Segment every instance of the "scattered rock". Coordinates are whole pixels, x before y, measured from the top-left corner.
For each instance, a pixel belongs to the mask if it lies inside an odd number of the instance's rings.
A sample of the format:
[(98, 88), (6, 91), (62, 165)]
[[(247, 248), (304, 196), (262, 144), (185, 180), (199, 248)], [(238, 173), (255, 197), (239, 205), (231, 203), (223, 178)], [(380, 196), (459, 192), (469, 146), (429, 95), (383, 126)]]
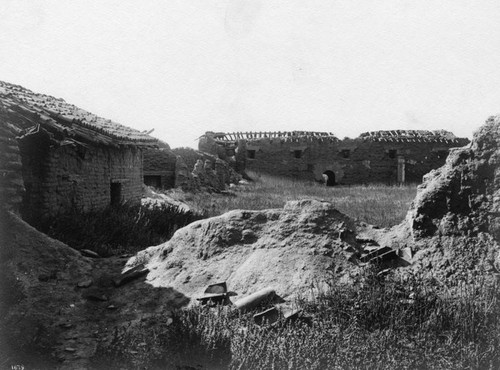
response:
[(91, 279), (87, 279), (87, 280), (80, 281), (77, 285), (78, 288), (87, 288), (91, 286), (93, 282), (92, 281)]
[(100, 302), (108, 301), (108, 297), (104, 294), (98, 291), (89, 291), (85, 293), (84, 292), (83, 297), (86, 299), (92, 301), (102, 301)]
[(87, 249), (83, 249), (79, 252), (84, 256), (94, 258), (100, 258), (100, 255), (97, 253), (93, 251)]
[(145, 268), (144, 265), (138, 265), (133, 268), (126, 271), (121, 275), (113, 279), (113, 282), (116, 287), (119, 287), (125, 284), (141, 277), (148, 274), (149, 273), (149, 269)]

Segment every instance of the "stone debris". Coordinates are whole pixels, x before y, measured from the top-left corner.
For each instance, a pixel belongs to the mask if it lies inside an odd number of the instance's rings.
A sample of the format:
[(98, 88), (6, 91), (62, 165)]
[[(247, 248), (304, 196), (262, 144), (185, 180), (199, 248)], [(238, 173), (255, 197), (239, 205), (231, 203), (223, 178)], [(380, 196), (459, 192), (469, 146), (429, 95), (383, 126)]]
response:
[(372, 250), (368, 253), (360, 257), (360, 261), (363, 262), (373, 262), (371, 263), (392, 260), (398, 257), (396, 251), (389, 247), (379, 247), (373, 250)]
[(103, 302), (108, 301), (108, 297), (105, 295), (98, 292), (87, 292), (83, 294), (83, 297), (90, 301)]
[(266, 302), (270, 302), (277, 296), (275, 291), (272, 287), (267, 287), (238, 300), (234, 302), (234, 306), (240, 311), (244, 312), (252, 310)]
[(97, 253), (88, 249), (84, 249), (80, 250), (80, 252), (83, 256), (87, 257), (96, 258), (100, 258), (100, 255)]
[(77, 285), (78, 288), (87, 288), (91, 286), (93, 282), (91, 279), (87, 279), (87, 280), (80, 281)]
[(213, 306), (222, 305), (231, 305), (232, 303), (229, 298), (229, 297), (238, 295), (234, 292), (227, 292), (227, 286), (226, 282), (221, 282), (223, 283), (212, 284), (207, 287), (204, 292), (203, 296), (196, 299), (203, 305)]
[(258, 325), (271, 325), (277, 322), (281, 319), (282, 316), (280, 311), (279, 311), (277, 307), (273, 307), (271, 308), (266, 310), (262, 312), (258, 313), (253, 316), (254, 322)]
[(113, 279), (113, 284), (117, 287), (119, 287), (132, 281), (148, 274), (149, 273), (149, 269), (145, 268), (144, 265), (138, 265), (133, 268), (128, 270), (124, 272), (119, 276)]

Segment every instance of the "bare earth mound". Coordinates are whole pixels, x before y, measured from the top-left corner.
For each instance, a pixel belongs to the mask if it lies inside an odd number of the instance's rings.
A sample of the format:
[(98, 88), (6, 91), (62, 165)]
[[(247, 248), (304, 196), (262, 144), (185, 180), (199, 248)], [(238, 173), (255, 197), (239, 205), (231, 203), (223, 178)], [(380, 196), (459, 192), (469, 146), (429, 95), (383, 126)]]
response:
[(492, 117), (475, 133), (471, 146), (452, 150), (444, 166), (429, 173), (420, 187), (412, 206), (407, 215), (406, 223), (402, 225), (408, 228), (412, 236), (409, 240), (400, 239), (399, 242), (414, 246), (417, 251), (413, 268), (443, 279), (470, 278), (484, 274), (498, 276), (500, 270), (500, 116)]
[(171, 286), (189, 296), (201, 296), (206, 285), (226, 281), (229, 289), (243, 295), (268, 287), (274, 288), (277, 294), (284, 298), (293, 295), (301, 294), (328, 281), (347, 278), (355, 265), (347, 260), (359, 249), (355, 239), (355, 226), (352, 220), (335, 209), (330, 203), (310, 200), (288, 202), (283, 209), (256, 211), (232, 211), (218, 217), (196, 222), (178, 231), (171, 240), (162, 245), (150, 248), (140, 253), (131, 263), (147, 260), (150, 271), (148, 281), (155, 286)]

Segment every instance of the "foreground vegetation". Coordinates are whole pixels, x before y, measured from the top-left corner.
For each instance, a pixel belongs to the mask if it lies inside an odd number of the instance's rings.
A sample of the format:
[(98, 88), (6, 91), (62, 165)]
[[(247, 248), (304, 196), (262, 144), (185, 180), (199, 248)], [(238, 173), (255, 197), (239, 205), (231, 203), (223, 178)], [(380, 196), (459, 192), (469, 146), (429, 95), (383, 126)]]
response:
[(86, 212), (76, 209), (69, 213), (62, 214), (45, 220), (39, 224), (35, 225), (38, 229), (53, 238), (57, 239), (78, 250), (85, 249), (92, 250), (102, 256), (107, 256), (125, 253), (134, 253), (149, 246), (160, 244), (170, 239), (176, 230), (196, 220), (205, 217), (192, 211), (186, 211), (175, 206), (162, 203), (145, 205), (130, 203), (122, 203), (122, 204), (110, 206), (102, 210)]
[(100, 345), (93, 363), (96, 368), (117, 369), (162, 369), (189, 368), (239, 369), (500, 369), (500, 296), (498, 287), (479, 282), (473, 286), (464, 286), (457, 295), (444, 294), (433, 281), (422, 282), (417, 276), (383, 278), (372, 270), (357, 278), (357, 284), (346, 286), (332, 285), (331, 289), (318, 296), (314, 302), (297, 302), (312, 321), (261, 327), (255, 324), (251, 314), (242, 315), (221, 307), (213, 309), (201, 307), (175, 312), (172, 322), (163, 315), (151, 318), (136, 325), (116, 331), (113, 343)]
[(328, 201), (333, 203), (337, 209), (355, 219), (382, 227), (390, 227), (399, 223), (403, 220), (410, 205), (416, 194), (416, 185), (388, 186), (383, 184), (327, 187), (323, 184), (308, 181), (277, 177), (254, 173), (250, 173), (252, 182), (233, 188), (229, 194), (213, 194), (209, 195), (201, 193), (185, 194), (178, 190), (169, 191), (169, 195), (188, 204), (192, 208), (209, 216), (216, 216), (231, 210), (238, 209), (257, 210), (275, 208), (282, 208), (287, 201), (307, 198)]

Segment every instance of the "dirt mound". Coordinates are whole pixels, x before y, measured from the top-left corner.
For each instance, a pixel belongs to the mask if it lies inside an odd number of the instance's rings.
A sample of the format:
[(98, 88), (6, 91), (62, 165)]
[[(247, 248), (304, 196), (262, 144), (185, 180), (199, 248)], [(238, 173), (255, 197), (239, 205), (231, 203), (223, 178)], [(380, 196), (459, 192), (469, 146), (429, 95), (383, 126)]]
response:
[(360, 251), (355, 235), (356, 226), (352, 220), (335, 209), (330, 203), (311, 200), (289, 201), (283, 209), (277, 209), (258, 211), (232, 211), (217, 217), (199, 221), (178, 230), (171, 240), (160, 246), (151, 247), (137, 255), (130, 263), (145, 262), (151, 271), (147, 279), (152, 285), (163, 287), (170, 286), (189, 296), (201, 296), (206, 285), (226, 281), (230, 290), (237, 292), (241, 296), (270, 286), (283, 298), (309, 292), (311, 288), (336, 279), (346, 279), (356, 266), (348, 260), (356, 253)]
[(469, 147), (459, 148), (452, 150), (444, 166), (431, 172), (426, 176), (408, 213), (406, 222), (414, 241), (399, 240), (413, 245), (419, 251), (416, 257), (417, 263), (415, 268), (421, 268), (443, 278), (454, 278), (465, 275), (472, 276), (485, 273), (497, 273), (500, 268), (500, 116), (492, 117), (475, 133), (473, 141)]

